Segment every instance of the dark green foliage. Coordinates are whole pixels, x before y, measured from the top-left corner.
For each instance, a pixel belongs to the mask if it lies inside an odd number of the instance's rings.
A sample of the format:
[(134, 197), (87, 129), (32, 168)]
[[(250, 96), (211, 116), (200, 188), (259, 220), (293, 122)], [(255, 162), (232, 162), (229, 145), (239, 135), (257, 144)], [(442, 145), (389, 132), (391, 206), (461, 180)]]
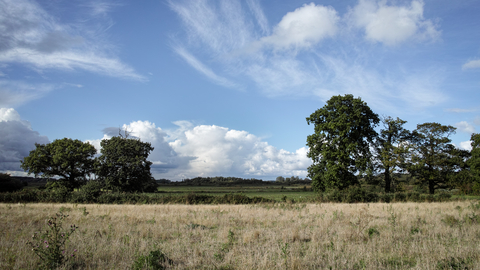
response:
[(156, 190), (156, 183), (151, 175), (150, 169), (152, 162), (147, 160), (149, 153), (154, 149), (150, 143), (144, 143), (137, 139), (131, 139), (119, 136), (102, 140), (101, 145), (102, 146), (101, 153), (102, 155), (98, 158), (97, 175), (105, 182), (106, 188), (116, 191), (131, 192), (139, 191), (144, 192), (151, 192)]
[(64, 138), (45, 145), (41, 144), (35, 144), (37, 149), (30, 151), (30, 154), (21, 161), (21, 167), (30, 174), (40, 175), (47, 178), (57, 176), (61, 177), (58, 181), (59, 184), (71, 190), (80, 186), (87, 176), (94, 172), (94, 168), (96, 149), (91, 144), (83, 142), (79, 140), (73, 140), (68, 138)]
[(314, 124), (314, 134), (307, 136), (307, 145), (309, 149), (308, 157), (312, 159), (313, 163), (308, 169), (309, 176), (312, 180), (312, 186), (315, 191), (323, 191), (327, 189), (337, 188), (341, 190), (358, 183), (355, 173), (359, 172), (361, 173), (365, 172), (371, 168), (371, 157), (370, 146), (377, 134), (374, 128), (379, 122), (377, 114), (373, 113), (366, 103), (359, 98), (354, 98), (352, 94), (343, 96), (334, 96), (328, 101), (326, 105), (312, 114), (306, 119), (308, 124)]
[(344, 190), (332, 190), (323, 194), (323, 200), (333, 202), (355, 203), (366, 202), (376, 202), (380, 199), (377, 194), (369, 191), (358, 186), (352, 186)]
[(20, 190), (24, 187), (24, 184), (20, 181), (11, 177), (9, 174), (1, 173), (0, 174), (0, 192), (14, 192)]
[(96, 202), (98, 197), (102, 194), (102, 188), (104, 188), (104, 184), (100, 181), (94, 180), (88, 180), (86, 184), (81, 187), (78, 191), (73, 194), (76, 203), (92, 203)]
[(372, 227), (368, 229), (367, 232), (368, 236), (371, 238), (375, 236), (379, 236), (380, 234), (380, 232), (374, 227)]
[(467, 194), (471, 194), (480, 195), (480, 133), (470, 135), (471, 139), (472, 143), (471, 142), (472, 149), (470, 153), (470, 157), (467, 162), (466, 162), (470, 170), (467, 177), (461, 177), (462, 183), (463, 191)]
[(406, 142), (410, 141), (411, 135), (409, 131), (403, 128), (403, 125), (407, 122), (398, 118), (394, 120), (392, 117), (387, 117), (382, 120), (385, 129), (382, 129), (375, 143), (375, 150), (378, 161), (379, 159), (378, 169), (382, 169), (385, 182), (385, 192), (391, 192), (393, 178), (395, 171), (399, 170), (402, 171), (405, 167), (405, 163), (410, 145)]
[(173, 264), (173, 261), (166, 256), (160, 249), (158, 249), (151, 251), (148, 255), (144, 256), (144, 255), (137, 256), (137, 257), (132, 266), (132, 269), (137, 270), (143, 269), (156, 270), (161, 270), (166, 269), (166, 266)]
[(49, 193), (51, 197), (50, 201), (51, 200), (55, 202), (61, 202), (59, 203), (69, 202), (72, 194), (72, 191), (68, 188), (64, 186), (60, 186), (50, 191)]
[(441, 188), (448, 188), (448, 176), (455, 170), (454, 166), (451, 162), (452, 155), (454, 154), (455, 147), (449, 143), (452, 141), (448, 137), (455, 132), (456, 128), (450, 126), (446, 126), (436, 123), (425, 123), (417, 125), (417, 129), (412, 134), (412, 141), (414, 145), (414, 151), (412, 157), (411, 163), (408, 169), (410, 173), (418, 177), (419, 180), (428, 186), (428, 190), (430, 194), (434, 194), (435, 190)]
[(407, 201), (407, 195), (404, 193), (395, 193), (394, 196), (394, 200), (397, 202), (403, 202)]

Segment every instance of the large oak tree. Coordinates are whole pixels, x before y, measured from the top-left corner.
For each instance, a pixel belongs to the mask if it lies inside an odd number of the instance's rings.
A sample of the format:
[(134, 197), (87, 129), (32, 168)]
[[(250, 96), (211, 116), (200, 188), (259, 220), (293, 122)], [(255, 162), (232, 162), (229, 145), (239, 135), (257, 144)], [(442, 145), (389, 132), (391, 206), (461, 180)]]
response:
[(30, 152), (29, 156), (25, 157), (21, 163), (21, 167), (30, 174), (32, 173), (36, 176), (40, 175), (47, 178), (59, 176), (59, 183), (71, 190), (80, 186), (87, 177), (94, 172), (95, 157), (96, 151), (94, 146), (88, 143), (68, 138), (59, 139), (47, 144), (35, 144), (36, 148)]
[(322, 191), (326, 189), (333, 188), (344, 189), (349, 186), (358, 183), (356, 173), (366, 171), (370, 168), (372, 155), (370, 149), (370, 147), (378, 133), (373, 129), (380, 121), (378, 115), (373, 112), (366, 103), (359, 98), (354, 98), (352, 94), (343, 96), (339, 95), (331, 97), (325, 106), (317, 110), (306, 119), (308, 124), (314, 124), (314, 129), (315, 133), (307, 137), (307, 145), (309, 148), (308, 156), (313, 160), (313, 164), (308, 168), (308, 175), (312, 180), (312, 185), (315, 191)]
[(154, 149), (150, 143), (143, 142), (138, 139), (117, 136), (110, 139), (105, 139), (101, 141), (101, 155), (98, 159), (98, 166), (97, 173), (101, 180), (105, 182), (106, 187), (113, 190), (129, 192), (140, 191), (155, 191), (155, 181), (151, 174), (150, 169), (152, 162), (147, 160), (150, 152)]
[(434, 194), (436, 189), (448, 187), (448, 177), (455, 169), (451, 158), (457, 155), (454, 147), (451, 143), (449, 136), (455, 133), (456, 128), (452, 126), (445, 126), (438, 123), (425, 123), (417, 125), (417, 129), (412, 132), (413, 152), (411, 162), (408, 171), (419, 179), (421, 184), (427, 185), (430, 194)]

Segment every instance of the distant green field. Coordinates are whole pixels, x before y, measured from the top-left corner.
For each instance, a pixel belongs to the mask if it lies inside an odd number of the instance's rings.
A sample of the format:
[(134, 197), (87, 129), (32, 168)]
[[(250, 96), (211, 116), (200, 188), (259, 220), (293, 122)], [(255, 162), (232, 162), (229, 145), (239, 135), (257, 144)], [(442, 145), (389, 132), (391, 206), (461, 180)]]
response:
[(293, 200), (298, 202), (301, 201), (307, 201), (313, 199), (317, 194), (311, 190), (310, 186), (299, 185), (285, 186), (276, 185), (262, 186), (247, 185), (243, 186), (238, 185), (232, 186), (169, 186), (171, 185), (165, 186), (161, 185), (157, 190), (162, 194), (173, 196), (176, 195), (182, 195), (192, 193), (209, 195), (222, 196), (225, 194), (234, 193), (241, 193), (249, 197), (260, 197), (282, 201), (285, 199), (290, 201)]

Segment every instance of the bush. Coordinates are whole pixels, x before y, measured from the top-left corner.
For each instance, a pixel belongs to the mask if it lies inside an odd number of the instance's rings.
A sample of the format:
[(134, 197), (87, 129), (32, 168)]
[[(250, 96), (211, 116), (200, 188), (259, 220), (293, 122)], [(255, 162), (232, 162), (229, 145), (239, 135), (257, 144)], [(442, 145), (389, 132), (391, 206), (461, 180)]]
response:
[(18, 180), (13, 178), (8, 174), (0, 173), (0, 192), (14, 192), (22, 189), (24, 186), (22, 182)]
[(397, 202), (406, 202), (407, 200), (407, 195), (405, 193), (401, 192), (397, 193), (395, 193), (394, 196), (394, 200)]
[(442, 192), (434, 196), (436, 197), (435, 200), (437, 201), (441, 201), (441, 202), (445, 201), (449, 201), (451, 199), (452, 195), (450, 193), (444, 192)]
[(166, 269), (165, 265), (167, 264), (171, 264), (174, 262), (166, 256), (161, 250), (157, 249), (153, 251), (152, 251), (147, 255), (145, 256), (141, 255), (137, 257), (132, 266), (132, 269), (137, 270), (144, 269), (161, 270)]
[(91, 180), (81, 187), (79, 191), (74, 194), (74, 198), (73, 201), (77, 203), (95, 203), (102, 193), (103, 184), (99, 181), (93, 180)]
[(406, 194), (407, 198), (408, 201), (417, 202), (421, 201), (420, 200), (420, 193), (416, 192), (411, 192)]
[(379, 196), (379, 198), (382, 202), (389, 203), (393, 200), (394, 196), (393, 194), (389, 193), (384, 193)]

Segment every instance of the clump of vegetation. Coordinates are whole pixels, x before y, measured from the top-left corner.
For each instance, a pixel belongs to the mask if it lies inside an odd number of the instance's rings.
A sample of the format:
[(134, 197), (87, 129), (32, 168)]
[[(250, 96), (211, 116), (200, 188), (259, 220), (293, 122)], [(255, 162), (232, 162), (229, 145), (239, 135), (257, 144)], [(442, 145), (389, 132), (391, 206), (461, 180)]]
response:
[(20, 190), (24, 187), (24, 184), (20, 181), (15, 179), (8, 174), (2, 173), (0, 173), (0, 192), (14, 192)]
[(452, 257), (442, 260), (437, 263), (436, 269), (441, 270), (465, 270), (472, 269), (472, 259), (470, 258), (457, 258)]
[(151, 270), (161, 270), (166, 269), (166, 266), (169, 265), (173, 264), (173, 261), (166, 256), (160, 249), (156, 249), (152, 251), (147, 255), (141, 255), (137, 256), (131, 268), (134, 270), (148, 269)]
[(61, 212), (56, 214), (56, 216), (52, 217), (47, 220), (47, 229), (41, 233), (34, 233), (32, 240), (27, 243), (41, 260), (41, 267), (45, 269), (54, 269), (65, 263), (69, 257), (75, 257), (76, 248), (72, 253), (66, 252), (65, 244), (69, 238), (78, 228), (78, 227), (72, 224), (68, 230), (66, 230), (62, 227), (64, 219), (68, 217)]

